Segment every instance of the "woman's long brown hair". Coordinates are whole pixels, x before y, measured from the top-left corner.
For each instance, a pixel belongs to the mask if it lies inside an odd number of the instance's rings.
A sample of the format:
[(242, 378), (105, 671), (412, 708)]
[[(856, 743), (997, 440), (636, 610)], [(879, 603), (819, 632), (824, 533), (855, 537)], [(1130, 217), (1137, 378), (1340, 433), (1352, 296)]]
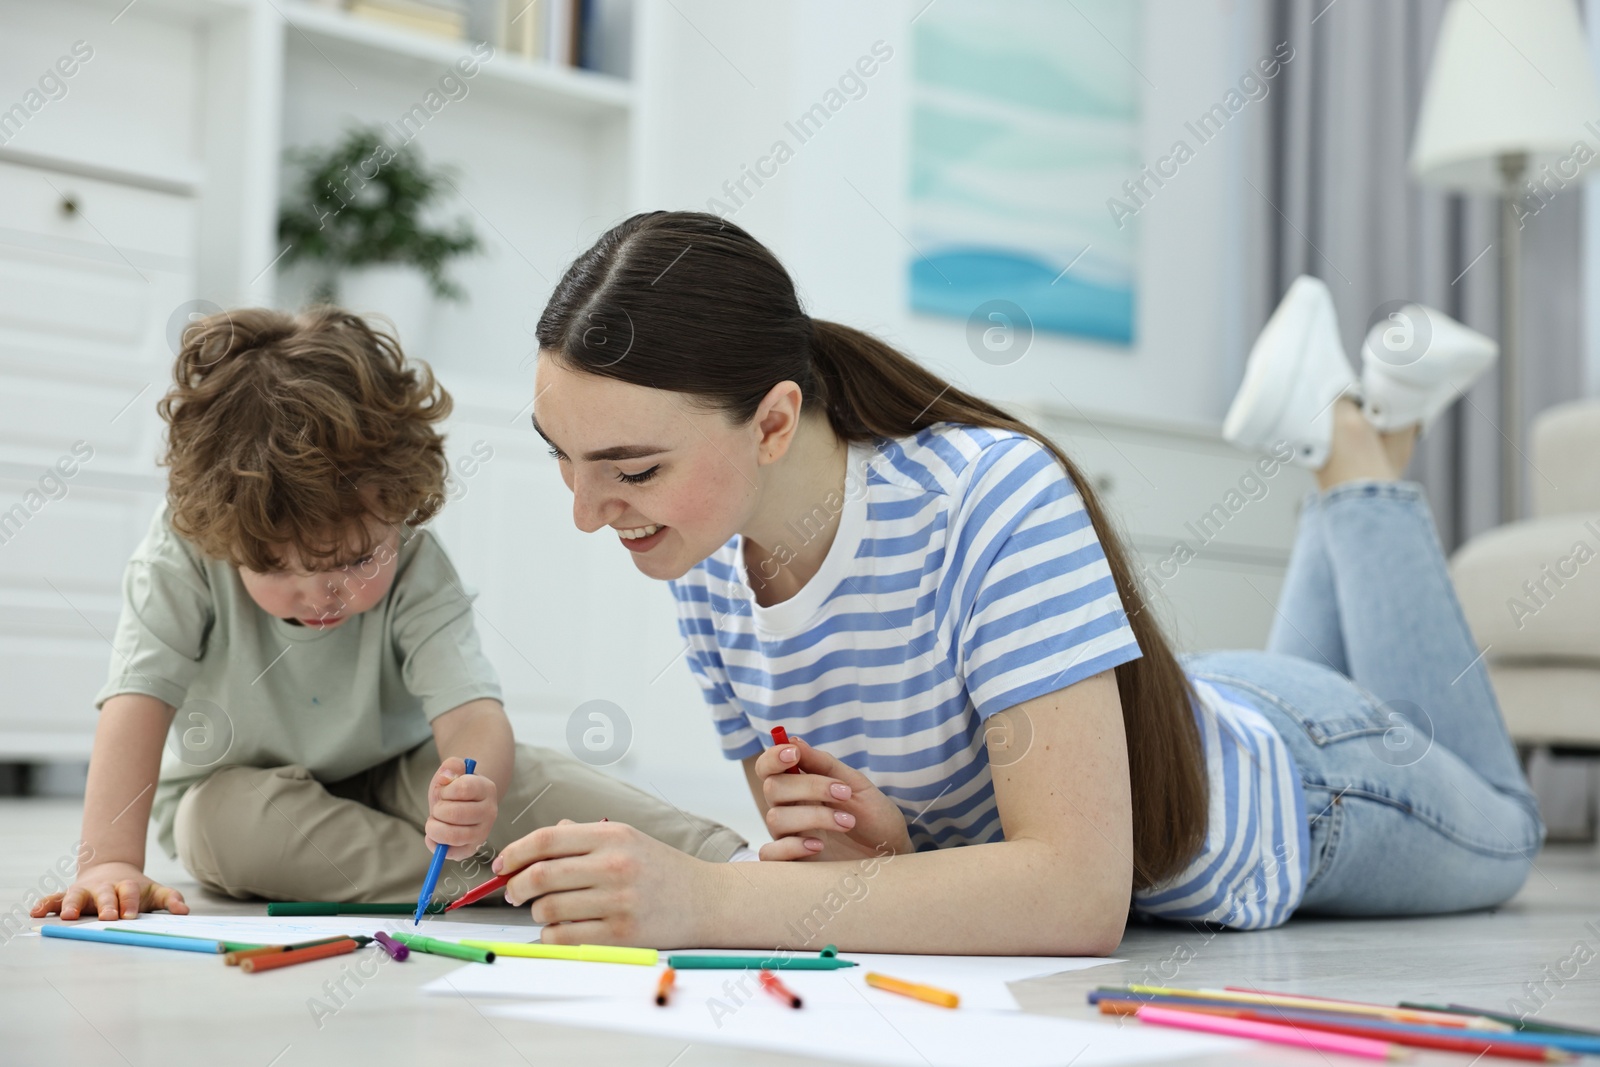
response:
[(1195, 695), (1136, 583), (1123, 546), (1083, 471), (1053, 442), (1024, 422), (946, 382), (894, 348), (862, 331), (806, 316), (787, 272), (772, 253), (742, 229), (709, 213), (655, 212), (636, 215), (611, 229), (573, 263), (555, 289), (536, 329), (540, 348), (578, 370), (643, 386), (689, 394), (737, 421), (748, 421), (773, 385), (788, 379), (800, 385), (805, 401), (822, 407), (837, 437), (850, 442), (910, 436), (935, 423), (953, 423), (1015, 431), (1029, 436), (1050, 451), (1073, 480), (1097, 534), (1143, 657), (1115, 668), (1123, 711), (1132, 795), (1134, 889), (1157, 885), (1179, 873), (1200, 849), (1206, 832), (1208, 797), (1201, 744), (1191, 705)]

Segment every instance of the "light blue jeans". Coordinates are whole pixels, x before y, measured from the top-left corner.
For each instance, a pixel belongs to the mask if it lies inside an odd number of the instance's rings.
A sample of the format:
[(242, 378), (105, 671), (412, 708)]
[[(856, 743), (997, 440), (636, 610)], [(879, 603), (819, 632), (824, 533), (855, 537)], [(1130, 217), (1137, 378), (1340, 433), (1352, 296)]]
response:
[(1504, 902), (1521, 888), (1544, 837), (1544, 825), (1506, 729), (1480, 653), (1461, 612), (1420, 485), (1403, 482), (1354, 482), (1307, 498), (1266, 652), (1217, 652), (1185, 657), (1185, 668), (1262, 711), (1285, 739), (1304, 786), (1310, 841), (1307, 888), (1299, 910), (1332, 915), (1413, 915), (1483, 908)]

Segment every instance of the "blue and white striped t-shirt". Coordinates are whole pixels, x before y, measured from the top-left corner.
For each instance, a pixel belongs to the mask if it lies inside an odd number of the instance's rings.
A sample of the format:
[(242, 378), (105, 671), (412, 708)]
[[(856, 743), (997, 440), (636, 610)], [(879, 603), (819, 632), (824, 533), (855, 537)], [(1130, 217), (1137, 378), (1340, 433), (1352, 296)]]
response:
[[(778, 724), (860, 771), (903, 809), (917, 850), (1003, 840), (982, 724), (991, 716), (1141, 656), (1102, 549), (1077, 490), (1048, 450), (1023, 434), (940, 423), (910, 437), (850, 448), (845, 489), (788, 526), (789, 540), (750, 560), (738, 535), (672, 584), (691, 666), (710, 705), (728, 759), (758, 755)], [(1135, 910), (1175, 918), (1204, 919), (1246, 929), (1284, 922), (1300, 898), (1304, 882), (1304, 800), (1284, 743), (1261, 714), (1206, 687), (1198, 712), (1210, 781), (1210, 825), (1204, 850), (1178, 878), (1136, 894)], [(769, 607), (757, 605), (752, 589), (836, 517), (838, 528), (819, 572), (793, 597)]]

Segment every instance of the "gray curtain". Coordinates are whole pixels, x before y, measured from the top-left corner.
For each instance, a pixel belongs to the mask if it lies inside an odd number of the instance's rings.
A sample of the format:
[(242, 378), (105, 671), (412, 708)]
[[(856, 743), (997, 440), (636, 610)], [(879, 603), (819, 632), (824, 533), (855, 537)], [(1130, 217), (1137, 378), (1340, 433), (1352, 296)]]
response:
[[(1390, 300), (1414, 300), (1436, 308), (1480, 331), (1498, 338), (1498, 259), (1495, 198), (1454, 196), (1421, 190), (1407, 170), (1412, 135), (1446, 0), (1260, 0), (1257, 55), (1287, 40), (1296, 50), (1267, 99), (1268, 119), (1253, 128), (1258, 141), (1247, 153), (1246, 172), (1258, 191), (1246, 190), (1249, 276), (1243, 320), (1259, 328), (1294, 277), (1305, 272), (1325, 280), (1334, 296), (1346, 349), (1359, 373), (1359, 347), (1374, 310)], [(1583, 394), (1581, 283), (1582, 189), (1576, 183), (1524, 223), (1523, 238), (1523, 389), (1526, 426), (1536, 411)], [(1496, 375), (1490, 374), (1447, 414), (1420, 444), (1407, 476), (1425, 484), (1446, 551), (1499, 522), (1499, 402)], [(1525, 467), (1524, 486), (1540, 474)]]

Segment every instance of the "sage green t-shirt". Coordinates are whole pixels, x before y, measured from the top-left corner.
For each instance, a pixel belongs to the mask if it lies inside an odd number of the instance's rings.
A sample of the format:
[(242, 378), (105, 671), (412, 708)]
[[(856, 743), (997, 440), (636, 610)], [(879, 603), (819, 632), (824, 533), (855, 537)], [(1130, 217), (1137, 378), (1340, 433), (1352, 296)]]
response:
[(97, 708), (114, 695), (140, 692), (178, 708), (164, 753), (152, 813), (163, 849), (174, 856), (173, 824), (179, 799), (188, 787), (224, 765), (274, 767), (299, 763), (321, 782), (347, 778), (405, 752), (431, 738), (430, 720), (473, 699), (502, 697), (497, 675), (480, 648), (468, 593), (435, 535), (424, 529), (404, 528), (393, 587), (378, 605), (331, 630), (314, 630), (266, 614), (248, 595), (235, 568), (226, 561), (207, 558), (172, 529), (163, 506), (127, 565), (109, 680), (96, 697)]

